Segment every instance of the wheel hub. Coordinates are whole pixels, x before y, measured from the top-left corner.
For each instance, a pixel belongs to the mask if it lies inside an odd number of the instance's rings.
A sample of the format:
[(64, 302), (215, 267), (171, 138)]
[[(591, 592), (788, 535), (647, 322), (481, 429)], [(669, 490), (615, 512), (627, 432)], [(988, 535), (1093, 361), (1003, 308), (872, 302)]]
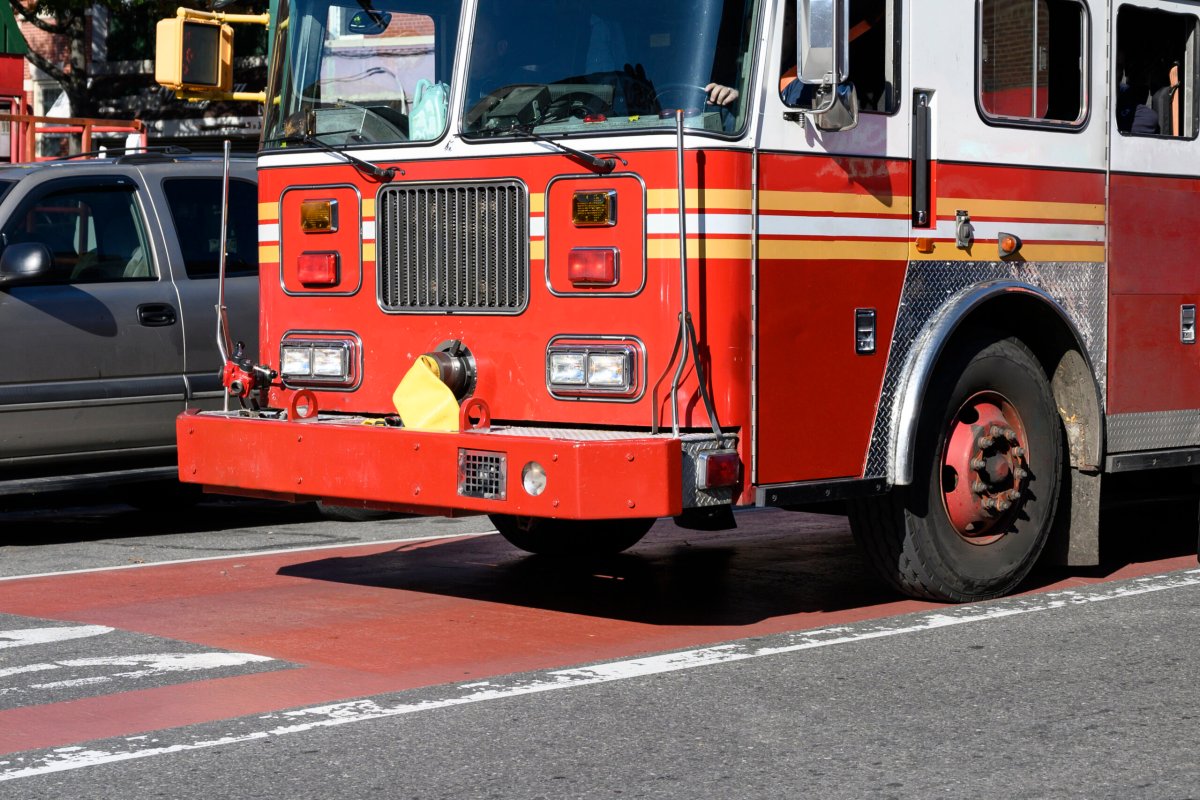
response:
[(968, 398), (950, 420), (941, 469), (941, 489), (948, 519), (958, 534), (974, 544), (988, 544), (1001, 538), (1024, 500), (1029, 476), (1026, 448), (1027, 437), (1019, 412), (1005, 397), (994, 392), (983, 392)]

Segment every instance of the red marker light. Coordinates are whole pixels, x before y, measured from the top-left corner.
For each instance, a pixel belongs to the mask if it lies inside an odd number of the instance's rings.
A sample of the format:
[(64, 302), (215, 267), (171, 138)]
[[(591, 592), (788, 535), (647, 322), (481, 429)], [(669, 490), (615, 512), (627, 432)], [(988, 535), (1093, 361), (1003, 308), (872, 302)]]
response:
[(730, 451), (713, 451), (700, 453), (697, 460), (697, 489), (704, 489), (736, 485), (740, 475), (740, 460), (736, 452)]
[(575, 248), (569, 252), (567, 262), (567, 277), (574, 285), (611, 286), (617, 284), (617, 250), (613, 248)]
[(304, 253), (299, 256), (297, 262), (297, 273), (299, 281), (305, 286), (333, 285), (337, 283), (338, 277), (338, 254), (330, 252), (324, 253)]

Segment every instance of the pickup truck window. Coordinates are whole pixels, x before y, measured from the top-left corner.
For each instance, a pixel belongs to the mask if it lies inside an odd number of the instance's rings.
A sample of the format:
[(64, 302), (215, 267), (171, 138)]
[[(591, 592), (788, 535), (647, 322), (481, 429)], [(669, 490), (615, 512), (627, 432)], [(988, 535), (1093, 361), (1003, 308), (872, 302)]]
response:
[(72, 187), (54, 190), (32, 197), (4, 230), (5, 243), (38, 242), (46, 245), (54, 256), (51, 274), (41, 283), (52, 284), (90, 283), (156, 279), (141, 213), (137, 203), (133, 186), (122, 184), (111, 186)]
[[(163, 186), (189, 279), (214, 278), (218, 275), (220, 248), (220, 216), (222, 193), (221, 179), (217, 177), (175, 178), (165, 180)], [(229, 209), (227, 225), (227, 276), (256, 275), (258, 270), (257, 229), (257, 190), (254, 183), (231, 178), (229, 192)]]

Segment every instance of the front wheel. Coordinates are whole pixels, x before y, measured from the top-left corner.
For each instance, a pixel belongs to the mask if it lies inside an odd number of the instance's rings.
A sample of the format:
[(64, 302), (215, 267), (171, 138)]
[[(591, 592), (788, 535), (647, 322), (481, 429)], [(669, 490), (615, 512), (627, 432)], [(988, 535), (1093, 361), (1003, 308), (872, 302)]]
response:
[(1046, 542), (1057, 505), (1063, 463), (1061, 425), (1045, 373), (1031, 351), (1016, 338), (970, 341), (952, 351), (933, 380), (919, 422), (913, 486), (895, 488), (888, 496), (852, 502), (849, 518), (854, 536), (871, 563), (888, 583), (912, 596), (958, 603), (992, 598), (1011, 592), (1032, 569)]
[(653, 518), (618, 519), (610, 520), (567, 520), (492, 514), (489, 518), (503, 537), (514, 546), (531, 553), (553, 556), (598, 556), (616, 554), (633, 546), (643, 538), (655, 522)]

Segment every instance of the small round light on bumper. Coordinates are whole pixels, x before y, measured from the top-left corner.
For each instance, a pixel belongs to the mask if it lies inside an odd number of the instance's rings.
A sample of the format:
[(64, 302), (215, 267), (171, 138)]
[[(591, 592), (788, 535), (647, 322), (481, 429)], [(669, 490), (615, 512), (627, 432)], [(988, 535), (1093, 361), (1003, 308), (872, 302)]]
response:
[(544, 468), (536, 462), (527, 462), (522, 469), (522, 485), (526, 492), (531, 496), (540, 496), (544, 491), (547, 484), (547, 477)]

